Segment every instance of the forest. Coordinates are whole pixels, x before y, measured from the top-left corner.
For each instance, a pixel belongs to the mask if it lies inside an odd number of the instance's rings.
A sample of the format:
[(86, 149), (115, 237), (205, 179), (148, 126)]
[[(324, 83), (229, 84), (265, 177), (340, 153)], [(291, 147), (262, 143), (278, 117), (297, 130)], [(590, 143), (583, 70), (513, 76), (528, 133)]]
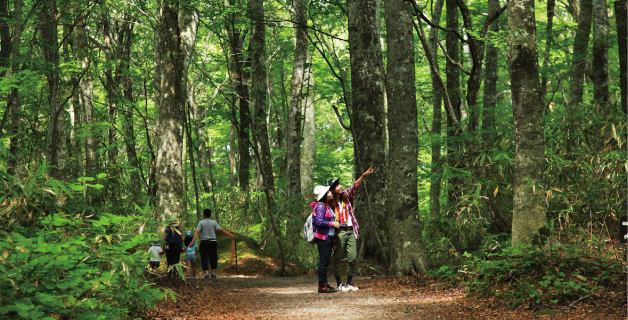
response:
[(135, 318), (162, 299), (178, 298), (176, 294), (155, 284), (146, 262), (148, 244), (161, 239), (167, 223), (177, 219), (185, 230), (194, 230), (206, 207), (222, 227), (252, 241), (277, 261), (274, 276), (313, 275), (320, 256), (302, 236), (303, 223), (312, 212), (313, 188), (335, 178), (348, 188), (372, 165), (373, 173), (365, 177), (353, 205), (360, 226), (356, 252), (360, 263), (381, 266), (379, 273), (399, 277), (430, 277), (446, 283), (462, 283), (478, 297), (499, 297), (512, 309), (518, 305), (567, 305), (594, 301), (619, 285), (626, 304), (626, 228), (621, 227), (627, 212), (627, 5), (625, 0), (275, 0), (7, 0), (0, 0), (0, 313), (9, 318)]

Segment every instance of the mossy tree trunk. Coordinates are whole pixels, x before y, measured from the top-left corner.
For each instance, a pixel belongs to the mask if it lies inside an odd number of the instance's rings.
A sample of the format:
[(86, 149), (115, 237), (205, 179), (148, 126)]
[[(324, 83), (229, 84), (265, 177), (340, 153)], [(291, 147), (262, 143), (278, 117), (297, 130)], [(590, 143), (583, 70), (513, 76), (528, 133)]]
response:
[(543, 103), (540, 86), (534, 4), (534, 0), (513, 0), (508, 7), (508, 20), (510, 28), (508, 43), (508, 48), (515, 131), (513, 217), (512, 236), (512, 246), (529, 243), (533, 240), (529, 235), (538, 233), (539, 228), (544, 227), (547, 221), (545, 203), (544, 171), (545, 167), (544, 146)]
[(411, 3), (394, 0), (385, 0), (388, 59), (387, 60), (387, 78), (386, 87), (388, 111), (389, 155), (386, 201), (388, 232), (388, 241), (390, 246), (392, 271), (401, 276), (407, 275), (426, 274), (427, 270), (425, 254), (422, 238), (422, 227), (418, 210), (418, 181), (416, 173), (418, 166), (418, 114), (416, 105), (415, 60)]

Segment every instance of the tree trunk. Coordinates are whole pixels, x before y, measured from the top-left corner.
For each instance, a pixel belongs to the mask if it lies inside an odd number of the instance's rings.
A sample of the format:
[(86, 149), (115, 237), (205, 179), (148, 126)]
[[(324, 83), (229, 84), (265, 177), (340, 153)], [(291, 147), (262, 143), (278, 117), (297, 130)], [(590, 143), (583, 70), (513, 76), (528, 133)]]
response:
[(124, 99), (124, 123), (123, 127), (125, 134), (124, 138), (125, 142), (127, 162), (129, 169), (129, 184), (133, 196), (132, 201), (137, 201), (141, 190), (140, 183), (140, 176), (139, 174), (140, 166), (136, 149), (134, 128), (133, 103), (133, 89), (130, 72), (132, 43), (133, 25), (129, 23), (123, 27), (123, 46), (121, 58), (125, 62), (120, 66), (124, 69), (120, 71), (123, 75), (121, 79)]
[[(237, 100), (235, 103), (239, 110), (238, 152), (238, 156), (239, 160), (237, 169), (239, 186), (241, 190), (247, 192), (249, 189), (251, 156), (249, 152), (251, 117), (249, 103), (249, 90), (248, 86), (249, 78), (249, 72), (243, 46), (243, 41), (246, 34), (239, 30), (236, 26), (241, 23), (234, 12), (230, 17), (226, 26), (228, 30), (232, 70), (233, 74), (231, 76), (236, 82), (236, 86), (235, 91), (237, 95)], [(233, 0), (229, 4), (234, 5)]]
[(348, 0), (348, 24), (352, 93), (352, 129), (354, 140), (354, 149), (357, 169), (363, 171), (373, 165), (374, 173), (368, 176), (360, 187), (360, 191), (355, 204), (355, 211), (358, 217), (364, 217), (365, 222), (364, 227), (360, 230), (365, 242), (365, 254), (374, 256), (387, 263), (389, 256), (386, 245), (382, 239), (386, 234), (385, 196), (387, 167), (386, 154), (385, 110), (384, 73), (383, 59), (380, 44), (380, 0)]
[[(498, 64), (499, 49), (495, 46), (489, 43), (486, 47), (486, 65), (484, 83), (483, 103), (482, 122), (482, 140), (487, 145), (492, 142), (495, 135), (495, 119), (496, 121), (495, 111), (497, 96)], [(490, 16), (499, 10), (499, 0), (488, 0), (488, 15)], [(494, 22), (489, 26), (489, 31), (495, 33), (499, 31), (498, 23)], [(547, 0), (551, 2), (555, 0)]]
[[(448, 32), (446, 36), (446, 51), (453, 62), (447, 60), (446, 65), (447, 91), (456, 119), (461, 120), (461, 107), (459, 67), (454, 63), (460, 63), (458, 38), (454, 33)], [(447, 132), (450, 142), (448, 141), (447, 154), (457, 153), (460, 149), (459, 143), (454, 141), (456, 139), (451, 139), (459, 134), (461, 124), (455, 122), (449, 113), (447, 113)], [(446, 0), (446, 28), (452, 30), (459, 30), (459, 22), (458, 15), (457, 0)], [(455, 210), (457, 199), (459, 195), (462, 182), (458, 177), (449, 179), (448, 206)]]
[[(549, 69), (549, 63), (551, 50), (553, 39), (553, 21), (555, 9), (555, 0), (547, 0), (547, 15), (546, 38), (543, 65), (544, 70), (542, 74), (541, 87), (541, 94), (543, 98), (544, 102), (547, 91), (547, 86)], [(488, 60), (487, 62), (487, 68), (488, 66)]]
[(420, 221), (418, 207), (418, 181), (416, 173), (418, 166), (418, 114), (416, 104), (415, 65), (414, 41), (412, 25), (412, 8), (409, 3), (393, 0), (385, 0), (387, 41), (387, 75), (386, 88), (388, 108), (389, 157), (386, 201), (386, 207), (388, 211), (388, 237), (391, 253), (391, 268), (398, 276), (426, 274), (428, 269), (422, 238), (422, 225)]
[(623, 0), (615, 1), (614, 3), (617, 31), (618, 47), (620, 71), (621, 104), (622, 108), (626, 108), (628, 101), (627, 95), (628, 87), (628, 77), (627, 73), (628, 65), (628, 40), (627, 42), (628, 31), (627, 21), (628, 9), (627, 11), (628, 3)]
[(56, 0), (42, 0), (42, 15), (40, 28), (42, 43), (42, 52), (47, 65), (46, 77), (48, 85), (48, 92), (49, 114), (46, 153), (47, 166), (50, 166), (50, 176), (57, 179), (62, 179), (62, 171), (59, 165), (59, 145), (61, 142), (61, 137), (59, 131), (59, 119), (63, 110), (59, 100), (59, 87), (60, 83), (59, 68), (59, 61), (57, 23), (56, 17), (58, 13), (57, 9)]
[(78, 23), (76, 27), (76, 46), (73, 48), (74, 54), (80, 62), (80, 66), (82, 70), (82, 75), (79, 83), (80, 93), (80, 98), (82, 106), (82, 117), (84, 126), (86, 133), (84, 137), (85, 155), (85, 175), (91, 177), (97, 175), (98, 162), (97, 141), (94, 136), (92, 128), (95, 123), (93, 97), (94, 86), (90, 69), (91, 65), (91, 51), (88, 44), (88, 38), (87, 31), (85, 27), (86, 19), (82, 18)]
[(533, 239), (529, 238), (529, 234), (538, 234), (538, 230), (546, 224), (544, 173), (545, 162), (544, 147), (543, 106), (540, 87), (534, 4), (534, 0), (511, 0), (515, 1), (508, 6), (508, 18), (510, 29), (508, 49), (510, 69), (511, 87), (513, 102), (514, 126), (515, 133), (513, 219), (512, 242), (513, 246), (517, 246), (521, 243), (531, 243)]
[(0, 67), (2, 70), (0, 73), (0, 77), (4, 78), (6, 74), (8, 69), (10, 69), (11, 64), (9, 59), (11, 55), (12, 51), (12, 44), (10, 30), (11, 29), (8, 23), (8, 8), (9, 10), (8, 0), (0, 0)]
[(606, 0), (593, 0), (593, 37), (592, 60), (592, 70), (595, 70), (591, 74), (594, 90), (594, 100), (602, 108), (598, 111), (602, 113), (606, 112), (605, 107), (609, 99), (609, 94), (608, 51), (609, 45), (608, 36), (608, 26), (609, 24)]
[(286, 178), (286, 197), (290, 198), (297, 195), (301, 192), (301, 174), (300, 161), (302, 108), (305, 67), (308, 53), (308, 41), (306, 32), (307, 28), (307, 0), (296, 0), (292, 3), (294, 4), (293, 13), (295, 21), (294, 25), (295, 39), (295, 47), (292, 76), (290, 90), (290, 100), (288, 112), (288, 128), (286, 138), (287, 145)]
[(314, 79), (311, 56), (308, 51), (305, 71), (304, 92), (302, 102), (304, 107), (303, 136), (303, 145), (301, 155), (301, 193), (305, 199), (313, 200), (314, 178), (314, 174), (316, 158), (316, 133), (315, 118), (314, 85)]
[[(7, 173), (11, 175), (16, 175), (18, 166), (18, 149), (20, 134), (19, 118), (20, 106), (20, 97), (18, 88), (12, 88), (11, 91), (8, 102), (8, 109), (11, 115), (9, 133), (11, 135), (9, 148), (10, 156), (7, 165)], [(22, 37), (23, 24), (21, 20), (21, 12), (22, 0), (15, 0), (14, 7), (13, 18), (15, 22), (12, 48), (12, 54), (13, 60), (11, 68), (12, 68), (12, 74), (16, 74), (19, 69), (21, 35)]]
[[(431, 167), (430, 202), (430, 219), (436, 219), (440, 214), (440, 210), (441, 178), (439, 174), (440, 168), (442, 141), (441, 133), (442, 129), (442, 101), (443, 95), (437, 77), (441, 76), (430, 68), (433, 92), (432, 105), (433, 109), (431, 147)], [(444, 0), (437, 0), (434, 5), (431, 20), (436, 25), (440, 25), (440, 21)], [(431, 53), (436, 53), (438, 50), (438, 28), (431, 28), (429, 40)], [(437, 55), (435, 55), (435, 67), (438, 69)]]
[(251, 55), (251, 108), (253, 112), (253, 135), (258, 166), (261, 177), (261, 184), (264, 190), (266, 196), (268, 213), (279, 249), (281, 264), (278, 273), (281, 277), (285, 271), (286, 264), (284, 252), (279, 230), (275, 223), (273, 214), (275, 198), (274, 181), (267, 128), (266, 123), (267, 98), (266, 93), (266, 64), (265, 43), (264, 0), (249, 0), (248, 5), (248, 14), (251, 20), (251, 34), (249, 50)]
[(160, 211), (161, 219), (173, 218), (183, 213), (185, 209), (182, 204), (184, 194), (183, 181), (182, 140), (183, 112), (181, 86), (181, 74), (183, 67), (183, 53), (181, 49), (180, 31), (178, 25), (178, 2), (172, 1), (157, 2), (159, 30), (159, 42), (155, 44), (158, 48), (158, 59), (156, 63), (160, 64), (161, 76), (161, 100), (159, 104), (158, 125), (156, 129), (157, 154), (156, 169), (156, 181), (157, 185), (156, 206)]
[(572, 57), (571, 76), (569, 91), (569, 106), (572, 108), (576, 107), (582, 102), (583, 88), (583, 84), (586, 67), (587, 57), (588, 53), (589, 37), (591, 29), (592, 19), (592, 0), (580, 0), (580, 22), (579, 20), (574, 41)]

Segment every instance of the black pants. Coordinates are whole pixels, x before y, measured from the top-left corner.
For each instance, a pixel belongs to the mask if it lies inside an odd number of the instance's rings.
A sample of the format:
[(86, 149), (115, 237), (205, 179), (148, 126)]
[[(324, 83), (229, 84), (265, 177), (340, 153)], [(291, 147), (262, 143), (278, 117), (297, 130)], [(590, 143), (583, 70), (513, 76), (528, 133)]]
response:
[(317, 239), (317, 243), (319, 255), (318, 274), (318, 284), (323, 285), (327, 283), (327, 270), (331, 260), (331, 256), (333, 247), (333, 236), (328, 236), (327, 240)]
[(181, 248), (179, 244), (172, 244), (168, 243), (168, 247), (166, 250), (166, 256), (168, 268), (173, 265), (179, 263), (180, 259), (181, 252)]
[(218, 258), (217, 251), (217, 241), (206, 240), (202, 240), (200, 243), (199, 252), (200, 250), (202, 269), (203, 271), (207, 271), (209, 268), (210, 263), (212, 271), (213, 270), (217, 269), (217, 262)]

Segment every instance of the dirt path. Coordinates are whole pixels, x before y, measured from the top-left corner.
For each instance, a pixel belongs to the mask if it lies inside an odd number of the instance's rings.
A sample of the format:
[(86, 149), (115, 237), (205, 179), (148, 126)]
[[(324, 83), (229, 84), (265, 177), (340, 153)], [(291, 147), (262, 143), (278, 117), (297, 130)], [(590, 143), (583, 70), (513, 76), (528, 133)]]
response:
[(317, 318), (336, 319), (626, 319), (626, 310), (582, 305), (581, 309), (562, 310), (556, 315), (536, 315), (534, 310), (521, 308), (511, 311), (501, 304), (466, 298), (463, 290), (457, 289), (440, 290), (437, 286), (427, 283), (421, 284), (410, 278), (390, 278), (380, 279), (358, 278), (353, 282), (360, 287), (359, 291), (328, 294), (317, 294), (314, 277), (257, 278), (228, 276), (216, 279), (191, 280), (187, 285), (181, 280), (159, 283), (179, 294), (177, 303), (170, 300), (164, 301), (143, 316), (147, 319), (313, 319)]

